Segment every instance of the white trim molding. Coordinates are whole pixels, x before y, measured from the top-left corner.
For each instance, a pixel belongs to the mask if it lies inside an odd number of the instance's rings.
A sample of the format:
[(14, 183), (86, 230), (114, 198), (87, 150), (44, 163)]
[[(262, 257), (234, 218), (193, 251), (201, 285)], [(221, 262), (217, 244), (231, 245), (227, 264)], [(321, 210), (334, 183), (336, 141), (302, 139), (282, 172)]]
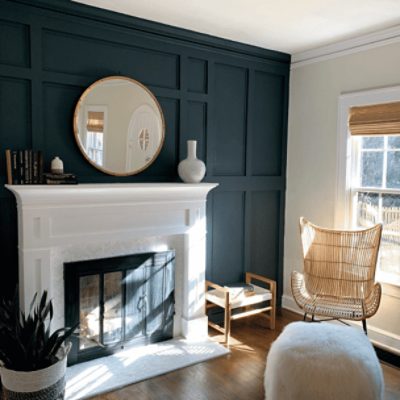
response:
[(372, 33), (359, 36), (355, 38), (345, 40), (297, 53), (293, 54), (291, 60), (291, 68), (294, 69), (307, 65), (347, 55), (368, 50), (382, 46), (400, 42), (400, 25), (394, 27), (382, 30)]
[[(336, 229), (347, 229), (351, 228), (350, 208), (351, 200), (351, 193), (350, 189), (351, 183), (351, 178), (347, 171), (353, 170), (355, 157), (352, 153), (351, 138), (348, 128), (348, 117), (350, 108), (354, 106), (360, 106), (385, 103), (396, 101), (400, 101), (400, 86), (387, 87), (341, 94), (338, 99), (338, 114), (337, 155), (337, 165), (334, 222)], [(376, 275), (376, 279), (381, 282), (396, 286), (400, 286), (400, 281), (398, 275), (385, 273), (378, 270)]]
[(301, 314), (302, 315), (304, 314), (302, 310), (300, 309), (291, 295), (283, 294), (282, 297), (282, 308), (293, 312), (297, 314)]
[(338, 97), (338, 120), (337, 125), (338, 129), (337, 140), (337, 171), (336, 178), (335, 227), (339, 229), (345, 227), (345, 223), (350, 220), (349, 215), (349, 195), (350, 181), (347, 172), (351, 166), (351, 155), (350, 136), (348, 130), (348, 121), (349, 109), (354, 106), (360, 106), (374, 104), (385, 103), (395, 101), (400, 101), (400, 86), (387, 87), (348, 93), (344, 93)]

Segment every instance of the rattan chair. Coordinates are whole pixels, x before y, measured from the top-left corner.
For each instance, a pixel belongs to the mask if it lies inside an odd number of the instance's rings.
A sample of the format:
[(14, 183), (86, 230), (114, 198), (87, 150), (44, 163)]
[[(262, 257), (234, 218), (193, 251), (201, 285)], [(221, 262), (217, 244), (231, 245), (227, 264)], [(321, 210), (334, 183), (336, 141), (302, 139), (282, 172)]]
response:
[(378, 309), (381, 297), (381, 285), (374, 282), (377, 258), (382, 232), (382, 225), (378, 224), (370, 228), (361, 230), (345, 231), (321, 228), (309, 222), (304, 218), (300, 218), (300, 227), (304, 261), (304, 273), (292, 272), (291, 281), (292, 293), (297, 304), (304, 312), (304, 320), (309, 314), (314, 321), (314, 316), (325, 317), (329, 319), (338, 319), (362, 321), (365, 333), (367, 333), (366, 319), (374, 315)]

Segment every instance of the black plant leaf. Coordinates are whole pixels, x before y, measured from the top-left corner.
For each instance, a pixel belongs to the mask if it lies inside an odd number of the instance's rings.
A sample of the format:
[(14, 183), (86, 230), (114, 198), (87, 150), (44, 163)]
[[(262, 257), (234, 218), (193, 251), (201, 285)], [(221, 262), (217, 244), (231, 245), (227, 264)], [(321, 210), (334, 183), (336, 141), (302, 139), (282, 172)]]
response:
[(17, 294), (12, 301), (8, 300), (4, 300), (0, 302), (0, 361), (6, 368), (18, 371), (31, 371), (45, 368), (52, 365), (58, 361), (58, 354), (61, 347), (73, 333), (77, 326), (59, 329), (51, 333), (50, 325), (53, 318), (53, 306), (51, 300), (48, 300), (48, 293), (44, 291), (38, 303), (36, 294), (33, 298), (28, 315), (19, 310)]

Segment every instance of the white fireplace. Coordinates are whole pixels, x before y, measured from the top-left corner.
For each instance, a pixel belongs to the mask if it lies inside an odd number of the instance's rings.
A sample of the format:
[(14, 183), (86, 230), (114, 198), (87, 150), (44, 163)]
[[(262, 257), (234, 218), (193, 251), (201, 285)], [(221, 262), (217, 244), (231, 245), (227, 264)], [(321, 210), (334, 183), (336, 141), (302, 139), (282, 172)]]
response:
[(17, 198), (19, 233), (19, 278), (21, 307), (27, 312), (34, 293), (48, 290), (54, 304), (54, 329), (64, 325), (64, 290), (63, 267), (65, 262), (69, 262), (172, 249), (176, 252), (174, 336), (203, 337), (207, 335), (207, 320), (204, 307), (206, 230), (205, 207), (207, 194), (218, 184), (147, 183), (143, 184), (90, 184), (46, 186), (42, 185), (5, 185)]

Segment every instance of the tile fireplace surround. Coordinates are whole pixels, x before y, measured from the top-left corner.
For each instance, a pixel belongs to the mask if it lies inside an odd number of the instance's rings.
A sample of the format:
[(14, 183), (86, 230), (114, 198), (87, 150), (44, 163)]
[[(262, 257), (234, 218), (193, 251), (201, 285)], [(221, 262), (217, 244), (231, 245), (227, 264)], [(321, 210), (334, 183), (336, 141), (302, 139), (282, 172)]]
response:
[(55, 186), (35, 185), (5, 185), (16, 196), (18, 211), (19, 253), (19, 274), (21, 307), (26, 311), (35, 292), (48, 290), (54, 304), (54, 329), (64, 325), (64, 290), (63, 265), (67, 262), (171, 249), (176, 251), (174, 336), (193, 338), (205, 337), (207, 333), (207, 318), (204, 311), (205, 271), (205, 240), (206, 232), (205, 207), (207, 194), (218, 184), (147, 183), (143, 184), (87, 184)]

